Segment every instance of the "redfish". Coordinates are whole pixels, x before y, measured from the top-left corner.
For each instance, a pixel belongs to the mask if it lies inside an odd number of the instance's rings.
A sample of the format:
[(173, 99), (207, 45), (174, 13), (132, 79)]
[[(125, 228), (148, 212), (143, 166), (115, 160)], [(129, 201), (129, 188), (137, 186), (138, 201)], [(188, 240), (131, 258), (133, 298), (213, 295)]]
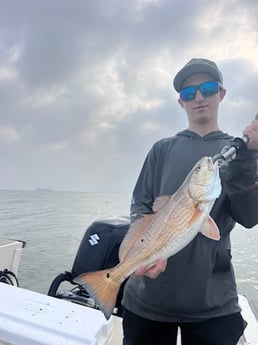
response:
[(119, 248), (119, 263), (113, 268), (94, 272), (84, 273), (75, 278), (74, 282), (84, 287), (95, 300), (97, 305), (104, 314), (108, 320), (113, 312), (120, 286), (125, 279), (135, 272), (138, 267), (143, 265), (152, 266), (159, 259), (166, 259), (175, 254), (189, 244), (199, 232), (211, 239), (216, 240), (220, 239), (219, 231), (216, 224), (209, 215), (215, 201), (219, 196), (221, 192), (221, 185), (217, 163), (213, 163), (212, 158), (208, 157), (203, 157), (192, 169), (178, 190), (171, 196), (161, 196), (156, 199), (153, 206), (153, 214), (143, 215), (132, 223), (126, 235)]

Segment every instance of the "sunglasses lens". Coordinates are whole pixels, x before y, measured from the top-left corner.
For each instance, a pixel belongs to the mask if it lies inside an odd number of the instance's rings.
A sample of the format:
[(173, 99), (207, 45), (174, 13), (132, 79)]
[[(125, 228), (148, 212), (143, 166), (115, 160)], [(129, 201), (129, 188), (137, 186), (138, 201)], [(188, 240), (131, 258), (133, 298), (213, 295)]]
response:
[(185, 88), (180, 91), (180, 98), (184, 101), (190, 101), (194, 99), (196, 95), (197, 88), (194, 86), (190, 86)]
[(218, 93), (219, 89), (219, 83), (216, 81), (208, 81), (203, 83), (198, 86), (189, 86), (185, 88), (180, 91), (180, 98), (185, 102), (194, 100), (196, 96), (197, 89), (200, 90), (201, 93), (203, 97), (207, 97), (212, 96)]
[(218, 93), (219, 87), (218, 82), (216, 81), (209, 81), (204, 83), (203, 83), (199, 85), (199, 89), (203, 97), (207, 97), (212, 96)]

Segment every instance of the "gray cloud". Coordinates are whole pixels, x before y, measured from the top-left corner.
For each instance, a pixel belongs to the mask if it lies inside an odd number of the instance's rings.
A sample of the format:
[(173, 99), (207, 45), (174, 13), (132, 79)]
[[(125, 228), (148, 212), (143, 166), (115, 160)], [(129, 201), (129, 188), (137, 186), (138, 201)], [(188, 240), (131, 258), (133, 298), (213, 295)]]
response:
[(172, 135), (186, 126), (186, 116), (177, 103), (177, 96), (172, 87), (172, 79), (177, 70), (193, 56), (202, 56), (216, 60), (222, 69), (228, 93), (222, 105), (220, 122), (223, 129), (238, 135), (256, 114), (257, 66), (257, 22), (258, 6), (256, 1), (220, 1), (208, 4), (202, 0), (188, 2), (186, 6), (182, 1), (148, 0), (111, 1), (97, 0), (91, 1), (77, 0), (72, 2), (67, 0), (40, 1), (28, 0), (5, 0), (0, 3), (0, 100), (1, 104), (0, 121), (0, 188), (20, 188), (29, 189), (44, 186), (65, 190), (120, 191), (131, 191), (145, 155), (154, 142), (160, 138)]

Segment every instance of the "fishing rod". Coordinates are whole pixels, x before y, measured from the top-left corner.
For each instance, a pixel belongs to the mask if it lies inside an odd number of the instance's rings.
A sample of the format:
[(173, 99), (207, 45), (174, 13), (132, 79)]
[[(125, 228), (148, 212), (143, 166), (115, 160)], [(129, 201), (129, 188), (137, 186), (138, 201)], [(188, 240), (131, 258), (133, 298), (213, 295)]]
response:
[(246, 136), (241, 137), (243, 138), (236, 137), (233, 142), (233, 144), (229, 146), (225, 146), (222, 150), (221, 152), (212, 157), (213, 163), (218, 162), (219, 167), (223, 166), (223, 165), (227, 164), (227, 161), (235, 159), (236, 155), (236, 152), (241, 148), (246, 147), (247, 144), (249, 140), (250, 139)]

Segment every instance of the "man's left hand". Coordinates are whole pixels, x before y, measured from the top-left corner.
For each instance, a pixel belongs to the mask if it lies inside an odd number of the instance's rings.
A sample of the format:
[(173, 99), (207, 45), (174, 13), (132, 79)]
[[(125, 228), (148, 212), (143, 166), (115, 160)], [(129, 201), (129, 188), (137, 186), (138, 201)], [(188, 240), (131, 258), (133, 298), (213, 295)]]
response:
[(143, 265), (138, 268), (135, 272), (135, 276), (141, 276), (145, 275), (150, 278), (153, 279), (157, 278), (159, 275), (161, 273), (165, 271), (167, 263), (167, 260), (159, 259), (152, 265), (150, 266), (145, 266)]

